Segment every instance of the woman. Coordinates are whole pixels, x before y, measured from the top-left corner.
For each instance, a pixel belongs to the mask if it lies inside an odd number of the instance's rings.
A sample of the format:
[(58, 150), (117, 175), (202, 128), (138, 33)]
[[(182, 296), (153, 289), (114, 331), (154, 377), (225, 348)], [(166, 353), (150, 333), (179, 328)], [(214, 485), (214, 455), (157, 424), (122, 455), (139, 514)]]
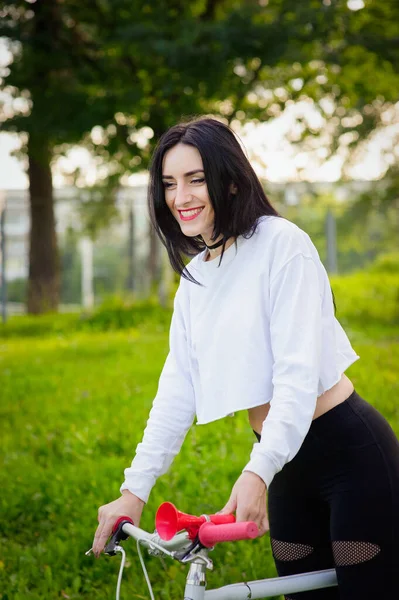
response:
[[(279, 216), (267, 200), (261, 185), (232, 131), (217, 120), (204, 118), (177, 125), (164, 134), (155, 151), (150, 171), (149, 202), (153, 224), (167, 249), (173, 268), (182, 275), (175, 299), (170, 332), (170, 348), (144, 435), (130, 468), (126, 469), (120, 498), (100, 508), (93, 549), (99, 555), (117, 517), (129, 514), (137, 526), (155, 479), (167, 471), (196, 415), (198, 424), (207, 423), (245, 409), (258, 440), (222, 512), (236, 514), (237, 521), (254, 520), (263, 535), (269, 528), (273, 553), (279, 576), (336, 567), (339, 587), (290, 595), (290, 599), (358, 599), (395, 598), (393, 572), (399, 565), (399, 443), (386, 419), (356, 393), (345, 371), (358, 357), (334, 315), (333, 299), (327, 274), (309, 237), (295, 225)], [(185, 268), (182, 255), (195, 256)]]

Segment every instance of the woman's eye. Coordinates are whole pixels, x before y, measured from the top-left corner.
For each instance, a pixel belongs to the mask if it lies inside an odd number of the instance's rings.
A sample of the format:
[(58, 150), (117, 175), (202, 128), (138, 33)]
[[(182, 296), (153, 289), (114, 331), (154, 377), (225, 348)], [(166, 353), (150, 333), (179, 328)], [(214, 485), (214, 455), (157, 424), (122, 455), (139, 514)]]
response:
[[(205, 178), (195, 178), (190, 181), (190, 183), (197, 184), (201, 184), (205, 182)], [(176, 185), (176, 184), (177, 183), (173, 182), (164, 181), (163, 184), (166, 189), (170, 189)]]

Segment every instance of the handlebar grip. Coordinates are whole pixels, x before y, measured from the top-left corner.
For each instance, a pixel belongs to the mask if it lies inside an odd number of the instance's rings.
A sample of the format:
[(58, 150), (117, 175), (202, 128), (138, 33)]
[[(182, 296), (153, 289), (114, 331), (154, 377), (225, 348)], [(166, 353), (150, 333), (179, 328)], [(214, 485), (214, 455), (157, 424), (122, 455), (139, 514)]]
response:
[(115, 534), (121, 522), (127, 522), (133, 525), (134, 525), (134, 523), (132, 519), (130, 517), (126, 516), (120, 516), (115, 522), (112, 529), (112, 534)]
[(247, 539), (252, 539), (258, 536), (259, 532), (257, 525), (253, 522), (249, 521), (250, 522), (229, 523), (229, 524), (216, 525), (210, 522), (203, 523), (199, 530), (199, 539), (202, 545), (209, 548), (220, 542), (244, 540)]
[(234, 523), (235, 523), (236, 520), (234, 515), (232, 514), (211, 514), (210, 517), (211, 522), (217, 525), (221, 524)]
[(115, 555), (116, 551), (116, 547), (120, 541), (128, 538), (128, 535), (123, 532), (122, 528), (125, 523), (129, 523), (134, 525), (133, 521), (130, 517), (126, 516), (120, 516), (113, 525), (112, 534), (109, 540), (104, 549), (104, 553), (111, 556)]

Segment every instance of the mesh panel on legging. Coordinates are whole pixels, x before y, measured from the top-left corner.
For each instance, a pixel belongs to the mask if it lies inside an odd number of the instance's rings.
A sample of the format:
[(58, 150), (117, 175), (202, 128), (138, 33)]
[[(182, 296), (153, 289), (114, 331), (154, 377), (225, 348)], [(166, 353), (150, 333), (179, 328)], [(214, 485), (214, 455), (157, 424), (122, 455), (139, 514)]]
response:
[(274, 557), (279, 560), (284, 561), (290, 561), (299, 559), (304, 558), (312, 553), (314, 549), (311, 545), (296, 543), (281, 541), (282, 540), (271, 539), (271, 544)]
[(380, 546), (369, 542), (357, 541), (332, 541), (332, 549), (336, 566), (347, 566), (357, 564), (368, 561), (374, 558), (381, 550)]

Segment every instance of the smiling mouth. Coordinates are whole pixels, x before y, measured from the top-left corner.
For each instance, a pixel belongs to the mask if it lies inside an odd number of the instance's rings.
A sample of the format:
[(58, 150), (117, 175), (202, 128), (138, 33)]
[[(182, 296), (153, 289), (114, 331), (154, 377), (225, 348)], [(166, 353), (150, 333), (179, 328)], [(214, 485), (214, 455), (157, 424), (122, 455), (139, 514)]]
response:
[(179, 215), (182, 220), (186, 221), (191, 220), (197, 217), (202, 211), (204, 207), (193, 208), (195, 209), (185, 210), (179, 210)]

